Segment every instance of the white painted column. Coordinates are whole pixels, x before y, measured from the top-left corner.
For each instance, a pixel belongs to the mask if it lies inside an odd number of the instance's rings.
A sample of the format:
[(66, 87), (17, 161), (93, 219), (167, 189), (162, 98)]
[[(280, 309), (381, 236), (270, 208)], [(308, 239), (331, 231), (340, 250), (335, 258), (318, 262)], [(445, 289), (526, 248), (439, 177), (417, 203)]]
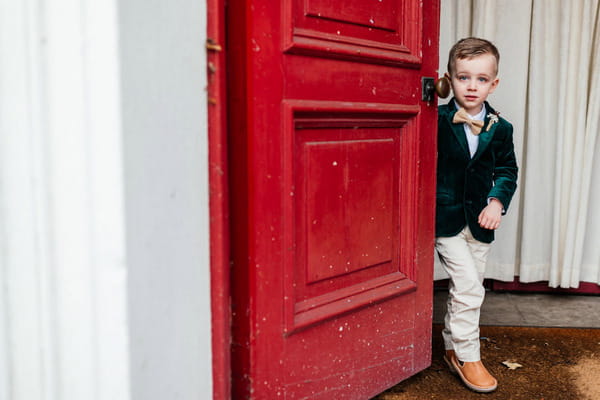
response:
[(195, 0), (122, 0), (119, 8), (125, 181), (126, 185), (126, 203), (131, 365), (132, 400), (212, 400), (211, 354), (210, 283), (208, 190), (206, 67), (206, 2)]
[(206, 71), (206, 2), (191, 0), (0, 0), (0, 400), (131, 400), (212, 399), (210, 320), (210, 293)]
[(52, 396), (53, 389), (43, 371), (51, 368), (54, 361), (48, 343), (53, 339), (48, 331), (49, 309), (43, 294), (48, 292), (48, 281), (44, 279), (47, 263), (45, 244), (40, 239), (44, 234), (46, 221), (39, 214), (45, 212), (41, 204), (43, 195), (41, 188), (33, 183), (39, 182), (43, 171), (43, 160), (38, 158), (41, 118), (39, 99), (34, 93), (40, 91), (39, 76), (31, 71), (31, 65), (39, 62), (40, 56), (31, 38), (37, 34), (38, 26), (34, 20), (36, 11), (31, 8), (31, 2), (20, 3), (4, 1), (0, 5), (0, 231), (0, 399), (42, 399), (45, 392)]
[(116, 3), (112, 1), (72, 0), (2, 0), (0, 4), (0, 336), (0, 398), (14, 400), (123, 400), (130, 399), (124, 209)]

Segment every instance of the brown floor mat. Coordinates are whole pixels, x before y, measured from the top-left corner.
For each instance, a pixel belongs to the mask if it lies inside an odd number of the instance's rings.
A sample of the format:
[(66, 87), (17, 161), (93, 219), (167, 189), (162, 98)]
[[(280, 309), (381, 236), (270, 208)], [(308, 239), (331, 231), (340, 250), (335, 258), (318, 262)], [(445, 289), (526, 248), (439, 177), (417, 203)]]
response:
[[(442, 360), (443, 350), (440, 325), (433, 325), (433, 358), (431, 367), (385, 392), (378, 396), (373, 400), (467, 400), (471, 399), (502, 400), (600, 400), (600, 329), (539, 328), (521, 327), (481, 327), (481, 338), (482, 359), (489, 371), (499, 380), (498, 388), (494, 393), (480, 394), (469, 391), (448, 369)], [(515, 362), (523, 366), (513, 370), (503, 365), (504, 361)]]

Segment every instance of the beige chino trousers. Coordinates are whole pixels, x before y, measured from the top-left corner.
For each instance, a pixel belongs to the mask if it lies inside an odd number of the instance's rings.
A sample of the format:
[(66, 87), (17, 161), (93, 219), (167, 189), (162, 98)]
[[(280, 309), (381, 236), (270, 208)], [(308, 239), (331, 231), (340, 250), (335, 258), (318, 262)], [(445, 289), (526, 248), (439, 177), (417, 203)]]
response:
[(479, 321), (480, 311), (485, 295), (485, 290), (483, 286), (483, 279), (487, 257), (490, 249), (490, 244), (480, 242), (474, 238), (467, 225), (458, 235), (451, 237), (437, 237), (435, 244), (442, 265), (450, 277), (445, 327), (442, 333), (446, 350), (454, 350), (459, 360), (465, 362), (480, 361)]

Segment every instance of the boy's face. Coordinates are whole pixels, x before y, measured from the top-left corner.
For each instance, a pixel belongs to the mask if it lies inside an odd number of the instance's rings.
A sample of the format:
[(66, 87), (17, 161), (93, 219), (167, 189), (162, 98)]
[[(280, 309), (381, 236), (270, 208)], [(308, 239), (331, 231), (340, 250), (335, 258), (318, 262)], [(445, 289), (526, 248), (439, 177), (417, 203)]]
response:
[(496, 76), (496, 60), (494, 56), (490, 54), (484, 54), (471, 58), (457, 59), (455, 63), (455, 70), (451, 77), (451, 85), (457, 102), (471, 115), (475, 115), (481, 111), (482, 104), (487, 98), (497, 87), (499, 80)]

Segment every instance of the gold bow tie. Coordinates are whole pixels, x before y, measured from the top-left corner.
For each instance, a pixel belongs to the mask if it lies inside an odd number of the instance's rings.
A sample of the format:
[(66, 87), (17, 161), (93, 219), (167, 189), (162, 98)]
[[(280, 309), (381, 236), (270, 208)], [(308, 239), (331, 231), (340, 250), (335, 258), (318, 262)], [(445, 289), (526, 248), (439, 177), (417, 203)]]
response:
[(460, 108), (455, 114), (453, 118), (453, 123), (465, 123), (469, 125), (471, 131), (474, 135), (478, 135), (481, 131), (484, 125), (484, 121), (471, 119), (467, 113), (464, 108)]

